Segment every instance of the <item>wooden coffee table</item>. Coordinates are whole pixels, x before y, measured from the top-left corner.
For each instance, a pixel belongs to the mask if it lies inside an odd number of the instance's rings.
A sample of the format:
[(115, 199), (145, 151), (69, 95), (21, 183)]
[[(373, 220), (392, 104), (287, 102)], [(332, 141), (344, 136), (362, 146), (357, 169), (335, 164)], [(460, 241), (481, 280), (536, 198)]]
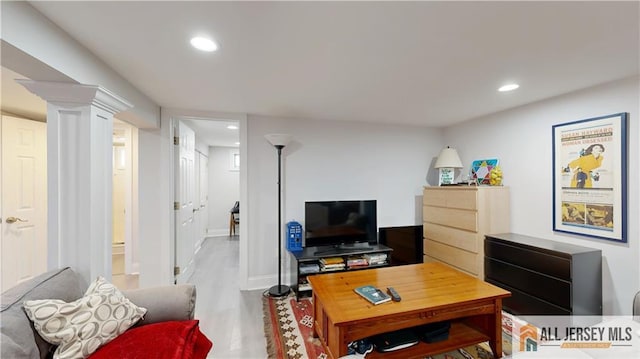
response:
[[(501, 321), (502, 299), (511, 295), (509, 292), (439, 263), (419, 264), (318, 275), (308, 277), (313, 291), (314, 315), (314, 332), (319, 338), (330, 357), (337, 358), (346, 355), (349, 342), (382, 333), (450, 319), (452, 326), (447, 340), (429, 344), (424, 342), (406, 349), (385, 353), (372, 352), (366, 358), (420, 358), (487, 341), (497, 359), (502, 356), (501, 337)], [(389, 302), (377, 305), (371, 304), (354, 292), (354, 288), (367, 284), (376, 286), (385, 292), (387, 287), (394, 287), (403, 299), (399, 302)]]

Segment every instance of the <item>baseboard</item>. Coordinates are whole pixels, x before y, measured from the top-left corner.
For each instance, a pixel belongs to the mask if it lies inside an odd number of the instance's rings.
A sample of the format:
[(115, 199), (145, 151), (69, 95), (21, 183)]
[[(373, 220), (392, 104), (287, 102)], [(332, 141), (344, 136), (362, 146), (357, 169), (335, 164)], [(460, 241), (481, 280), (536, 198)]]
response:
[[(252, 277), (248, 278), (246, 290), (252, 290), (267, 289), (273, 286), (278, 284), (278, 280), (277, 275), (271, 275), (269, 276), (260, 276)], [(291, 286), (291, 281), (288, 277), (283, 275), (282, 284), (286, 285)]]
[(127, 274), (139, 274), (139, 269), (140, 265), (139, 262), (133, 262), (131, 268), (131, 272)]
[(197, 253), (198, 253), (201, 248), (205, 238), (200, 238), (195, 245), (194, 250), (194, 258)]
[(214, 236), (228, 236), (229, 234), (229, 230), (228, 228), (226, 229), (208, 229), (207, 232), (207, 236), (211, 237)]
[(178, 284), (187, 283), (187, 282), (194, 273), (194, 265), (193, 260), (190, 260), (186, 267), (185, 268), (181, 268), (181, 273), (175, 277)]
[(260, 276), (252, 277), (248, 278), (247, 285), (247, 290), (251, 290), (266, 289), (276, 284), (278, 280), (277, 276), (273, 276)]

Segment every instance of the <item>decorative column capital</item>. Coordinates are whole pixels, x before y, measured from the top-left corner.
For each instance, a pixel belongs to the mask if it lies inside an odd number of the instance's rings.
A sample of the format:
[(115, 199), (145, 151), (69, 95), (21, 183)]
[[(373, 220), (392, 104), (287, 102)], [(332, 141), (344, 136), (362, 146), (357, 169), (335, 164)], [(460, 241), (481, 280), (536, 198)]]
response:
[(57, 82), (38, 81), (22, 79), (17, 79), (16, 81), (30, 91), (49, 103), (55, 104), (62, 107), (70, 107), (86, 105), (92, 105), (110, 113), (114, 114), (125, 111), (133, 107), (132, 104), (108, 90), (99, 86)]

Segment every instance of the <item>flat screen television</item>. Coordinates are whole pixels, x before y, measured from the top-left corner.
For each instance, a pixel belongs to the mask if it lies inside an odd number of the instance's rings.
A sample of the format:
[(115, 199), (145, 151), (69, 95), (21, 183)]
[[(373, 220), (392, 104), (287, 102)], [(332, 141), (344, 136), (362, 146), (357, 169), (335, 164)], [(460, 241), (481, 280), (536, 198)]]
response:
[(376, 200), (340, 200), (338, 201), (311, 201), (305, 202), (305, 236), (304, 247), (325, 247), (325, 250), (330, 250), (370, 249), (370, 245), (377, 245), (377, 207)]

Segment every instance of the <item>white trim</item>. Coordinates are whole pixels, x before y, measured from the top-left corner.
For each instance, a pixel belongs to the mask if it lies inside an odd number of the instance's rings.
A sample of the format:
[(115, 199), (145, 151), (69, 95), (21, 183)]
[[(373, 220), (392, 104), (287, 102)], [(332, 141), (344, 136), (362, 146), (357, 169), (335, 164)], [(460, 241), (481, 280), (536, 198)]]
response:
[(125, 111), (133, 107), (132, 104), (108, 90), (100, 86), (69, 83), (42, 81), (38, 81), (23, 79), (14, 80), (30, 91), (48, 102), (55, 103), (61, 107), (91, 104), (96, 107), (113, 115), (120, 112)]
[[(174, 119), (184, 118), (193, 119), (225, 119), (238, 121), (239, 125), (240, 143), (239, 152), (243, 159), (240, 163), (240, 202), (243, 203), (243, 221), (240, 222), (240, 232), (244, 238), (250, 238), (249, 227), (247, 224), (250, 220), (249, 212), (250, 204), (247, 200), (248, 198), (248, 173), (246, 163), (248, 162), (246, 155), (248, 151), (247, 143), (248, 139), (247, 126), (248, 128), (247, 114), (191, 110), (170, 108), (166, 109), (163, 108), (161, 112), (162, 123), (168, 125), (170, 134), (168, 138), (172, 141), (173, 131), (171, 124)], [(239, 272), (238, 276), (239, 286), (242, 291), (248, 289), (248, 248), (246, 240), (240, 240), (239, 249)], [(167, 153), (162, 153), (163, 158), (169, 159), (167, 163), (169, 173), (168, 177), (170, 182), (168, 187), (172, 189), (168, 194), (170, 199), (169, 203), (173, 204), (175, 200), (174, 190), (174, 178), (175, 168), (173, 159), (175, 150), (173, 145), (170, 145)], [(170, 269), (174, 267), (174, 261), (173, 244), (175, 240), (175, 216), (172, 214), (169, 219), (169, 234), (168, 243), (161, 243), (170, 247), (170, 254), (169, 258), (164, 258), (171, 261)]]
[(228, 236), (229, 232), (229, 231), (228, 227), (227, 229), (208, 229), (207, 231), (207, 235), (208, 237), (221, 236)]
[(240, 193), (239, 200), (243, 207), (243, 217), (240, 223), (240, 229), (239, 233), (242, 238), (239, 242), (239, 273), (238, 277), (240, 290), (248, 290), (249, 286), (248, 270), (249, 262), (249, 253), (248, 240), (251, 236), (248, 223), (251, 223), (251, 205), (248, 194), (248, 165), (249, 161), (248, 154), (248, 117), (245, 113), (236, 117), (239, 121), (240, 147), (240, 153), (241, 157), (240, 166)]
[(275, 283), (277, 284), (278, 280), (277, 275), (268, 275), (263, 276), (259, 276), (248, 278), (244, 288), (240, 288), (243, 290), (256, 290), (270, 288)]
[(186, 266), (185, 268), (181, 268), (182, 272), (178, 275), (176, 277), (176, 282), (179, 283), (187, 283), (188, 281), (195, 272), (194, 268), (194, 264), (193, 257), (192, 258)]

